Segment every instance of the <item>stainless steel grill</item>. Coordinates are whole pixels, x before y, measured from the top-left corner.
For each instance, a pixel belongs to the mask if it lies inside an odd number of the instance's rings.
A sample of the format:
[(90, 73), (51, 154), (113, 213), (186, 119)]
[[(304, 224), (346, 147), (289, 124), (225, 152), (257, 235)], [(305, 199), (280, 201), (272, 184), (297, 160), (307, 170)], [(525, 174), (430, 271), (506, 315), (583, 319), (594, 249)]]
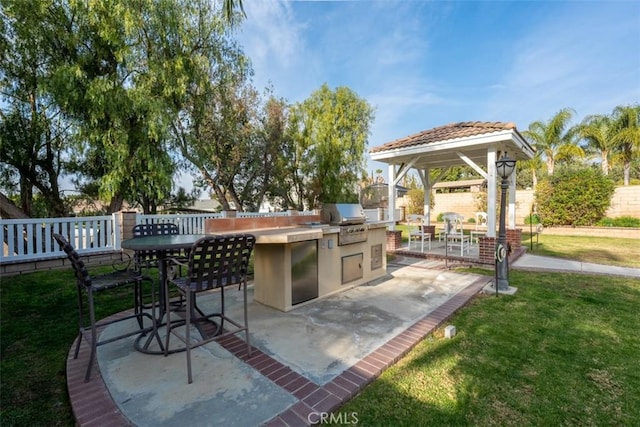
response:
[(325, 204), (321, 212), (321, 221), (333, 225), (339, 225), (340, 229), (338, 237), (338, 246), (368, 241), (368, 227), (366, 223), (366, 217), (360, 204), (355, 204), (339, 203), (337, 204)]

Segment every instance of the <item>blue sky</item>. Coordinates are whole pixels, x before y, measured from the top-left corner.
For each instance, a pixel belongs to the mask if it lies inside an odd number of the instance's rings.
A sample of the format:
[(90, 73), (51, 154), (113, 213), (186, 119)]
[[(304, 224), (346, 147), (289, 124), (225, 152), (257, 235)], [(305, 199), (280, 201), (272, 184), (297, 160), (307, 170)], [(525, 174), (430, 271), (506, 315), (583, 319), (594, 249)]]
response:
[[(640, 102), (640, 1), (465, 1), (455, 2), (410, 0), (394, 1), (308, 1), (244, 0), (246, 19), (235, 35), (252, 62), (254, 70), (254, 85), (260, 89), (272, 84), (276, 95), (292, 102), (304, 101), (325, 82), (332, 88), (347, 86), (375, 107), (375, 118), (369, 140), (370, 148), (413, 133), (454, 122), (467, 121), (493, 121), (514, 122), (522, 132), (535, 120), (547, 120), (562, 108), (568, 107), (576, 110), (575, 123), (590, 114), (608, 114), (618, 105), (628, 105)], [(388, 171), (385, 163), (369, 162), (369, 173), (379, 168)]]

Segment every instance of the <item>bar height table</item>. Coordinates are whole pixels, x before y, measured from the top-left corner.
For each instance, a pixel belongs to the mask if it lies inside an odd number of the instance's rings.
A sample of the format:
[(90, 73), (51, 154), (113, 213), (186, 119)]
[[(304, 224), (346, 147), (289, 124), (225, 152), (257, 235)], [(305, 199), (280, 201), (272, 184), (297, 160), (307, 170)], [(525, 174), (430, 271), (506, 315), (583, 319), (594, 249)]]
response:
[[(165, 299), (168, 298), (167, 292), (168, 288), (167, 259), (167, 253), (171, 253), (177, 250), (189, 250), (198, 239), (208, 236), (207, 234), (176, 234), (174, 235), (155, 235), (143, 236), (125, 240), (121, 244), (121, 248), (136, 251), (148, 251), (152, 250), (157, 252), (158, 258), (160, 283), (159, 292), (159, 315), (156, 321), (158, 326), (162, 326), (162, 321), (165, 315)], [(151, 339), (147, 339), (146, 343), (142, 347), (138, 344), (143, 335), (136, 340), (136, 349), (144, 353), (155, 354), (164, 354), (164, 351), (156, 351), (148, 349)], [(184, 347), (179, 349), (170, 351), (172, 353), (180, 351), (184, 351)]]

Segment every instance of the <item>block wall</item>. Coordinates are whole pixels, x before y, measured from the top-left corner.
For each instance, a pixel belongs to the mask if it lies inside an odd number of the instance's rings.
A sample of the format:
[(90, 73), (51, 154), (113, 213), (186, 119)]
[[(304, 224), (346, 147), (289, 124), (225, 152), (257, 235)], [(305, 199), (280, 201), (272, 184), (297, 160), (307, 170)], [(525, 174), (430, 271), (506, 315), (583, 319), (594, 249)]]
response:
[[(435, 204), (432, 210), (431, 222), (435, 224), (438, 214), (444, 212), (456, 212), (462, 214), (465, 218), (465, 222), (474, 216), (474, 212), (478, 211), (476, 196), (478, 193), (465, 192), (467, 193), (439, 193), (435, 194)], [(628, 216), (640, 218), (640, 184), (635, 186), (617, 187), (612, 198), (611, 205), (607, 211), (606, 216), (611, 218), (623, 216)], [(516, 224), (525, 224), (525, 218), (529, 216), (534, 202), (534, 190), (516, 190)]]

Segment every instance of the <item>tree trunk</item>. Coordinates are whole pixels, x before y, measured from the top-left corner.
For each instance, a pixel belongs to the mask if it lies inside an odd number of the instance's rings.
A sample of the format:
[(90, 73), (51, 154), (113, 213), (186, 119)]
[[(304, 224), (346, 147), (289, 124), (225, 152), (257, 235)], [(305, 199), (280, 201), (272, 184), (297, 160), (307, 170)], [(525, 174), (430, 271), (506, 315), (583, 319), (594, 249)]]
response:
[(33, 191), (28, 179), (22, 175), (20, 178), (20, 196), (21, 210), (28, 216), (26, 217), (31, 217), (32, 215)]
[(110, 204), (108, 208), (107, 214), (111, 214), (119, 211), (122, 210), (123, 205), (124, 201), (124, 197), (120, 194), (118, 194), (111, 199)]
[(229, 189), (228, 187), (228, 194), (229, 192), (231, 198), (235, 205), (238, 212), (243, 212), (243, 208), (239, 198), (233, 186), (232, 185)]
[(629, 186), (630, 178), (630, 173), (631, 165), (630, 161), (626, 160), (625, 159), (624, 165), (624, 169), (623, 167), (624, 173), (624, 186)]
[(601, 166), (603, 174), (606, 176), (609, 174), (610, 166), (609, 167), (608, 156), (609, 156), (608, 151), (602, 151), (601, 156), (602, 156), (601, 161)]

